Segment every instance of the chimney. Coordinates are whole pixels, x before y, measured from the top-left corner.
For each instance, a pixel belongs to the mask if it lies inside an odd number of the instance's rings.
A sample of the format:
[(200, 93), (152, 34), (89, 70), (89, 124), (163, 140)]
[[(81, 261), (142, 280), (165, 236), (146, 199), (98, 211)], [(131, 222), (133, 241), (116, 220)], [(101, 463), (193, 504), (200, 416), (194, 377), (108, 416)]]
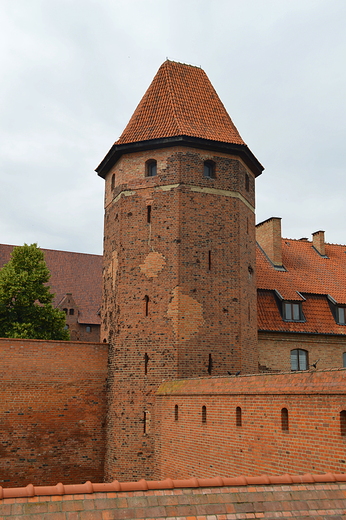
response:
[(256, 227), (256, 240), (267, 256), (274, 265), (275, 266), (282, 267), (282, 254), (281, 231), (281, 218), (277, 217), (273, 217), (260, 223)]
[(325, 239), (324, 234), (325, 232), (320, 230), (313, 233), (312, 232), (313, 241), (313, 245), (316, 250), (321, 254), (319, 255), (325, 256)]

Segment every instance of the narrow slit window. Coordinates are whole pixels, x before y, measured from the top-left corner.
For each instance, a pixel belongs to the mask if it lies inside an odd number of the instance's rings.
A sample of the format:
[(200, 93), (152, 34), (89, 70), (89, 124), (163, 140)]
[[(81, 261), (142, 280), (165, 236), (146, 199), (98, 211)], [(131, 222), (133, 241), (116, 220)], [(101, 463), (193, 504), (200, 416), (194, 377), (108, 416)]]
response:
[(211, 268), (211, 250), (209, 250), (208, 253), (208, 269), (210, 272)]
[(237, 407), (236, 410), (236, 425), (237, 427), (241, 427), (242, 425), (242, 411), (241, 407)]
[(147, 223), (151, 223), (151, 209), (152, 209), (151, 205), (148, 205), (147, 208)]
[(179, 417), (179, 409), (178, 405), (175, 405), (174, 412), (174, 417), (175, 421), (178, 421)]
[(207, 413), (206, 406), (202, 406), (202, 423), (206, 423), (207, 421)]
[(145, 316), (148, 316), (149, 312), (149, 296), (147, 295), (146, 294), (144, 298), (145, 304)]
[(340, 412), (340, 433), (342, 437), (346, 437), (346, 411), (344, 410)]
[(249, 191), (250, 183), (250, 179), (248, 174), (246, 172), (245, 174), (245, 188), (248, 193)]
[(113, 174), (111, 178), (111, 190), (113, 190), (115, 186), (115, 174)]
[(145, 435), (147, 432), (147, 415), (146, 411), (144, 411), (143, 416), (143, 434)]
[(208, 366), (208, 374), (211, 375), (212, 373), (213, 363), (212, 359), (212, 355), (213, 354), (209, 353)]
[(148, 369), (149, 357), (147, 353), (145, 353), (144, 357), (144, 361), (145, 375), (147, 375)]
[(287, 408), (283, 408), (281, 411), (281, 428), (283, 432), (288, 432), (289, 430), (289, 423), (288, 412)]

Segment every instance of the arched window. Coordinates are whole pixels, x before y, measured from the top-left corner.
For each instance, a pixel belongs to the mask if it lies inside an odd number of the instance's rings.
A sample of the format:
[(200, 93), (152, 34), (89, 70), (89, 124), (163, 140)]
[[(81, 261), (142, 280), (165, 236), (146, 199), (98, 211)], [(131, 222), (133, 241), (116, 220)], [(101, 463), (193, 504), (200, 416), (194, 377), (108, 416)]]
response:
[(308, 370), (308, 353), (306, 350), (300, 349), (295, 349), (291, 351), (291, 370), (294, 371)]
[(242, 425), (242, 411), (241, 407), (237, 407), (236, 410), (236, 425), (237, 427), (241, 427)]
[(175, 405), (174, 413), (174, 417), (175, 421), (178, 421), (179, 415), (179, 410), (178, 405)]
[(157, 175), (157, 161), (153, 159), (149, 159), (151, 160), (146, 161), (146, 165), (145, 172), (146, 177), (152, 177)]
[(206, 178), (215, 178), (215, 163), (212, 161), (209, 160), (204, 162), (203, 175)]
[(345, 437), (346, 435), (346, 411), (344, 410), (340, 412), (340, 432), (341, 436)]
[(287, 408), (283, 408), (281, 411), (281, 428), (283, 432), (288, 432), (289, 430), (289, 425), (288, 412)]
[(207, 413), (206, 406), (202, 406), (202, 423), (206, 423), (207, 419)]
[(63, 312), (65, 312), (65, 314), (68, 314), (68, 310), (69, 309), (65, 308), (64, 307)]
[(75, 309), (71, 308), (69, 310), (69, 315), (74, 315), (74, 310)]

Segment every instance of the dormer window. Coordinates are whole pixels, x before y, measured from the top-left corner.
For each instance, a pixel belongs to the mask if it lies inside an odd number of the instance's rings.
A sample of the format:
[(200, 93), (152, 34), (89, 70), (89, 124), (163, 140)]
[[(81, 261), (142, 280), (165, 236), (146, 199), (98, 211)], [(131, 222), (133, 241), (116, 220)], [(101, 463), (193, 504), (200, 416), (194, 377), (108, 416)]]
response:
[(346, 307), (342, 307), (338, 306), (336, 308), (336, 320), (338, 324), (342, 325), (346, 325)]
[(211, 179), (215, 178), (215, 163), (212, 161), (205, 161), (204, 163), (203, 176), (206, 178), (211, 178)]
[(157, 161), (153, 159), (151, 159), (146, 162), (146, 173), (145, 171), (146, 177), (152, 177), (157, 175)]
[(283, 319), (286, 321), (303, 321), (304, 319), (302, 311), (301, 303), (295, 302), (283, 301), (282, 304), (282, 311)]

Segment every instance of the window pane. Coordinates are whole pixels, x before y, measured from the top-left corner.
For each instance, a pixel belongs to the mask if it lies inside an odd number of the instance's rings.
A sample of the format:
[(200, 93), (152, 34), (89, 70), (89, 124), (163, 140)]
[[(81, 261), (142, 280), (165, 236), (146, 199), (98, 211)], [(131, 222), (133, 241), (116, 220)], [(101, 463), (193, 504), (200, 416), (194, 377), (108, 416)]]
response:
[(285, 303), (284, 306), (284, 315), (285, 319), (290, 320), (292, 319), (292, 307), (290, 303)]
[(207, 177), (211, 177), (212, 175), (212, 168), (210, 164), (206, 163), (204, 165), (204, 176)]
[(294, 371), (298, 370), (298, 351), (296, 350), (292, 350), (291, 353), (291, 370)]
[(303, 350), (298, 350), (299, 356), (299, 370), (307, 370), (307, 352)]
[(346, 368), (346, 352), (344, 352), (343, 355), (343, 367)]
[(337, 308), (338, 314), (338, 323), (343, 324), (345, 324), (345, 309), (343, 307), (339, 307)]
[(150, 163), (148, 166), (148, 176), (156, 176), (157, 168), (157, 167), (156, 163)]
[(299, 304), (292, 304), (293, 310), (293, 320), (299, 320), (300, 318), (300, 308)]

